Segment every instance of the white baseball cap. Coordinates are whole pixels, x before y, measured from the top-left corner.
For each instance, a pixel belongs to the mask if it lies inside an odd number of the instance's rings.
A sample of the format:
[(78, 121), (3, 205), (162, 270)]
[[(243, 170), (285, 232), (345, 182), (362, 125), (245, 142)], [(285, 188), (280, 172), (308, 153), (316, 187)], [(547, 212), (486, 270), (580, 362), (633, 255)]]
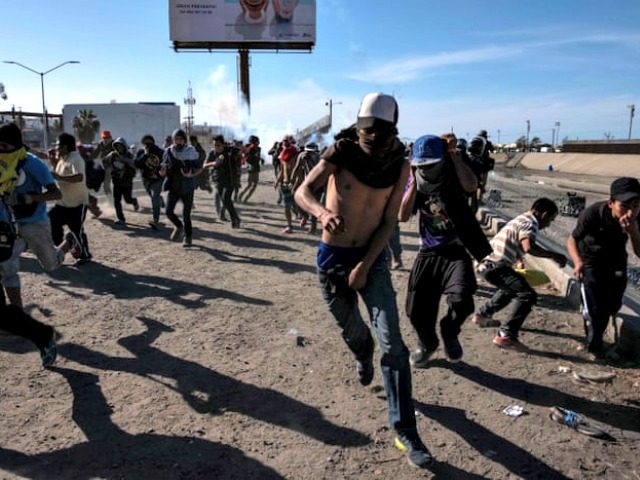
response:
[(357, 117), (357, 128), (367, 128), (373, 126), (375, 120), (380, 120), (391, 124), (396, 125), (398, 118), (398, 106), (396, 100), (390, 95), (374, 92), (366, 95), (363, 99)]

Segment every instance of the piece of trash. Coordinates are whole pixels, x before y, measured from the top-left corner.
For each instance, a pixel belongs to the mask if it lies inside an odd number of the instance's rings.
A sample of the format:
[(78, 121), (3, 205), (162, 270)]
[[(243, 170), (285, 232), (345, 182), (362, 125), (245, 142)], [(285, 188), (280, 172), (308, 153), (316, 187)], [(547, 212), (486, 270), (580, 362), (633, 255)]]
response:
[(570, 367), (564, 366), (558, 366), (558, 372), (561, 373), (569, 373), (572, 371)]
[(509, 405), (508, 407), (504, 408), (502, 412), (507, 415), (513, 417), (518, 417), (524, 414), (525, 412), (523, 407), (518, 405)]
[(617, 375), (611, 372), (607, 373), (600, 373), (578, 372), (573, 371), (572, 375), (575, 380), (581, 383), (608, 383), (612, 381)]
[(306, 341), (305, 337), (301, 336), (297, 336), (296, 339), (296, 345), (299, 347), (303, 347), (306, 345)]
[(590, 424), (583, 416), (571, 410), (561, 408), (561, 407), (554, 406), (549, 408), (549, 418), (557, 423), (565, 425), (573, 429), (582, 434), (596, 438), (614, 441), (615, 438), (603, 430)]
[(299, 332), (296, 328), (290, 328), (288, 332), (289, 335), (297, 336)]

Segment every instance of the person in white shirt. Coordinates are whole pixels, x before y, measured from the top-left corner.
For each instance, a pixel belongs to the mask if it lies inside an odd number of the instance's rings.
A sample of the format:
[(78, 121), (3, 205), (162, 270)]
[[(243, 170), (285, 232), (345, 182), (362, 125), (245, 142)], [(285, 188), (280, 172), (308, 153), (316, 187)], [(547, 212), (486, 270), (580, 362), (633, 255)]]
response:
[(87, 238), (83, 226), (89, 197), (85, 179), (85, 162), (76, 149), (76, 140), (73, 135), (66, 133), (61, 133), (56, 144), (59, 159), (52, 174), (62, 194), (62, 198), (58, 200), (49, 213), (51, 224), (52, 237), (55, 244), (59, 244), (63, 239), (64, 233), (63, 227), (66, 225), (79, 241), (81, 248), (80, 260), (88, 261), (91, 257), (89, 250)]

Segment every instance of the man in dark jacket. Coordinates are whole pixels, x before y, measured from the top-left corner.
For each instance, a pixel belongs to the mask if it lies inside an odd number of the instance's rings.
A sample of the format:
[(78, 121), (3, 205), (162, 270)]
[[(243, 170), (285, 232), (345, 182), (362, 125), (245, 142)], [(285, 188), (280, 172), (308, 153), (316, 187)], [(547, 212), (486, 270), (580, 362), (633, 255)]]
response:
[(123, 138), (119, 137), (113, 141), (113, 150), (103, 161), (106, 170), (110, 170), (113, 187), (113, 193), (114, 205), (117, 217), (116, 225), (124, 225), (126, 224), (121, 202), (124, 197), (126, 203), (131, 204), (136, 211), (140, 208), (137, 199), (133, 197), (132, 191), (133, 187), (133, 182), (136, 172), (133, 158), (129, 151), (126, 141)]
[[(202, 165), (199, 160), (199, 154), (193, 146), (187, 144), (187, 135), (182, 129), (176, 129), (172, 135), (173, 144), (165, 150), (160, 171), (161, 176), (166, 177), (164, 183), (164, 189), (168, 191), (168, 196), (166, 208), (166, 215), (175, 227), (171, 235), (171, 240), (179, 240), (184, 231), (183, 247), (190, 247), (192, 243), (192, 228), (191, 215), (195, 186), (195, 178), (202, 170)], [(178, 201), (183, 202), (183, 223), (177, 216), (174, 211)]]
[(144, 186), (151, 199), (152, 207), (152, 220), (149, 224), (154, 230), (158, 229), (161, 204), (161, 195), (163, 178), (160, 175), (160, 169), (161, 163), (164, 153), (162, 149), (156, 145), (154, 137), (150, 135), (146, 135), (141, 138), (142, 149), (138, 150), (134, 163), (141, 172)]
[(239, 228), (240, 224), (240, 219), (235, 208), (232, 197), (239, 164), (236, 157), (237, 153), (236, 149), (230, 146), (225, 145), (225, 141), (223, 135), (219, 135), (214, 138), (214, 149), (210, 152), (203, 168), (213, 169), (215, 173), (216, 189), (223, 203), (220, 214), (222, 220), (225, 210), (229, 212), (232, 228)]
[(258, 137), (254, 135), (250, 135), (248, 143), (244, 149), (245, 159), (248, 165), (247, 186), (240, 194), (239, 198), (240, 202), (248, 202), (248, 200), (255, 191), (258, 185), (261, 162), (261, 154), (260, 141)]

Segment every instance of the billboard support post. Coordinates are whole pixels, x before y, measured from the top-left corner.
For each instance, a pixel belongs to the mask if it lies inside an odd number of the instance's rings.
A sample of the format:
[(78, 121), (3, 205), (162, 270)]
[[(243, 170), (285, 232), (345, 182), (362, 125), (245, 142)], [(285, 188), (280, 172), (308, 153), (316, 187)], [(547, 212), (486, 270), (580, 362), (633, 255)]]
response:
[(249, 60), (249, 49), (239, 49), (238, 52), (239, 76), (240, 80), (240, 91), (241, 99), (246, 103), (248, 111), (250, 112), (250, 82), (249, 67), (250, 69)]

